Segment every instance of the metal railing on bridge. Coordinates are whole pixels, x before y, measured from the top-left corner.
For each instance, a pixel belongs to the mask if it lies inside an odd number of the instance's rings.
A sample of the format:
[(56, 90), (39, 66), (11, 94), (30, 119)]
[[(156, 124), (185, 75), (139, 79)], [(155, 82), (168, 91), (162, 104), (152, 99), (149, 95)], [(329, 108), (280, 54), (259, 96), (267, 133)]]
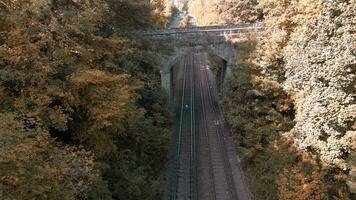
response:
[(138, 31), (137, 31), (133, 33), (137, 35), (148, 36), (153, 36), (181, 34), (203, 33), (223, 33), (230, 32), (230, 33), (255, 31), (259, 32), (259, 31), (263, 30), (263, 25), (260, 23), (257, 23), (253, 24), (248, 24), (230, 25), (208, 26), (198, 26), (194, 27), (178, 28), (170, 28), (154, 30)]

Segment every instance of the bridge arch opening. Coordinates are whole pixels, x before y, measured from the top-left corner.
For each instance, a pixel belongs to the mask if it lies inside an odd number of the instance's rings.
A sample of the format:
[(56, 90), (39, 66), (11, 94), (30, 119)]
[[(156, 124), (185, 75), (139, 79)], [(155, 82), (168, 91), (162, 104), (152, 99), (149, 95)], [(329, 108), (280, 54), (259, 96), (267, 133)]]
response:
[(224, 82), (225, 82), (226, 72), (228, 65), (228, 61), (221, 57), (214, 54), (208, 53), (207, 57), (209, 65), (210, 70), (212, 71), (215, 76), (216, 84), (218, 89), (221, 91), (223, 90)]
[(177, 73), (183, 66), (182, 62), (184, 62), (186, 56), (190, 53), (206, 53), (208, 56), (208, 60), (212, 59), (211, 63), (213, 63), (217, 68), (216, 78), (218, 87), (221, 92), (228, 84), (228, 78), (231, 73), (231, 67), (235, 64), (235, 60), (237, 53), (237, 49), (234, 45), (227, 43), (220, 44), (201, 45), (186, 47), (176, 47), (172, 53), (168, 56), (164, 57), (161, 61), (161, 80), (162, 88), (165, 92), (170, 102), (175, 95), (175, 89)]

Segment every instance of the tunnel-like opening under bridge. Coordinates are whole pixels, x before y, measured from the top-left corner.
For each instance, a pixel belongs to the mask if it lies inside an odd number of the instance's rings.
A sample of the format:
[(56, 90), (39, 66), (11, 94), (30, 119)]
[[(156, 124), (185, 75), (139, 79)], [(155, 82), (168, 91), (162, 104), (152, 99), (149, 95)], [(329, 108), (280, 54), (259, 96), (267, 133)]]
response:
[(170, 28), (158, 30), (152, 30), (137, 32), (136, 34), (149, 38), (151, 41), (160, 43), (170, 48), (172, 50), (168, 53), (158, 53), (157, 57), (159, 61), (158, 65), (160, 69), (161, 79), (161, 87), (170, 100), (172, 96), (172, 89), (174, 72), (173, 68), (182, 58), (190, 52), (196, 52), (194, 53), (205, 52), (209, 54), (218, 56), (225, 61), (225, 69), (223, 73), (223, 80), (220, 80), (221, 84), (221, 88), (228, 86), (228, 82), (232, 66), (235, 65), (238, 53), (238, 47), (227, 40), (227, 38), (234, 38), (241, 37), (252, 32), (259, 32), (262, 28), (261, 24), (239, 24), (241, 25), (192, 27), (184, 28)]

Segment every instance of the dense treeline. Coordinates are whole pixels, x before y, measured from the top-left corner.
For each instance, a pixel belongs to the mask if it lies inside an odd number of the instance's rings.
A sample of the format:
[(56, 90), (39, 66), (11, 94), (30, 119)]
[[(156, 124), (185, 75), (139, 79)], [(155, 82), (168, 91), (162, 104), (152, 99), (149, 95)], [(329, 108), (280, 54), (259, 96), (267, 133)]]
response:
[(0, 186), (2, 197), (8, 199), (157, 199), (160, 175), (163, 169), (170, 131), (170, 119), (165, 100), (159, 90), (159, 75), (152, 52), (148, 51), (150, 44), (137, 38), (129, 38), (116, 35), (114, 30), (139, 28), (164, 25), (167, 21), (162, 12), (164, 7), (160, 1), (155, 2), (154, 7), (146, 0), (133, 1), (101, 0), (20, 0), (0, 0)]
[(195, 17), (199, 25), (225, 24), (231, 24), (252, 23), (263, 20), (263, 12), (258, 0), (218, 0), (214, 1), (206, 0), (190, 0), (188, 3), (188, 9), (189, 13)]
[(355, 133), (356, 127), (355, 80), (355, 19), (356, 3), (351, 0), (337, 0), (333, 1), (315, 0), (308, 1), (300, 0), (265, 0), (253, 1), (239, 0), (225, 1), (221, 0), (219, 6), (224, 11), (219, 14), (220, 23), (244, 23), (263, 22), (264, 30), (258, 37), (252, 36), (230, 40), (238, 43), (239, 59), (232, 71), (231, 85), (224, 97), (226, 113), (234, 137), (244, 161), (245, 169), (250, 172), (253, 189), (258, 199), (354, 199), (356, 191), (355, 177), (356, 173), (356, 152)]
[(295, 106), (293, 101), (288, 93), (286, 93), (278, 82), (267, 77), (260, 71), (259, 67), (254, 61), (258, 55), (256, 52), (256, 40), (252, 35), (248, 42), (239, 43), (240, 52), (237, 67), (233, 69), (233, 74), (230, 83), (230, 88), (224, 96), (224, 104), (226, 112), (226, 116), (230, 125), (230, 129), (237, 144), (240, 154), (243, 159), (244, 168), (249, 172), (252, 183), (252, 188), (255, 193), (256, 199), (265, 199), (298, 200), (349, 199), (348, 189), (344, 181), (345, 176), (341, 170), (324, 168), (320, 159), (317, 155), (306, 152), (301, 152), (297, 150), (290, 139), (282, 136), (281, 134), (290, 131), (295, 125)]

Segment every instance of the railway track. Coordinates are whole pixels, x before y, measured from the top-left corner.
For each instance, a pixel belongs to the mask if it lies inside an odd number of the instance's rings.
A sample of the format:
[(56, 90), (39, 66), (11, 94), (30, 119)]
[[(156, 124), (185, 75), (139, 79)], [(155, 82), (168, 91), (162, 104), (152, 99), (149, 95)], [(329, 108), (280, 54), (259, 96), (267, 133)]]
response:
[(176, 121), (179, 121), (178, 125), (176, 128), (176, 138), (174, 138), (174, 147), (171, 154), (173, 158), (169, 175), (169, 187), (166, 192), (164, 199), (176, 200), (177, 199), (181, 200), (196, 199), (196, 176), (197, 172), (196, 167), (196, 163), (195, 120), (195, 103), (194, 72), (193, 68), (191, 67), (193, 61), (191, 56), (187, 56), (183, 61), (183, 73), (179, 75), (182, 77), (182, 86), (177, 95), (181, 97), (180, 100), (175, 104), (179, 106), (179, 110), (176, 110)]
[(171, 154), (171, 160), (168, 173), (167, 187), (164, 194), (163, 200), (195, 200), (199, 199), (204, 200), (251, 200), (251, 196), (242, 171), (240, 166), (236, 158), (236, 152), (232, 140), (227, 133), (222, 111), (219, 105), (217, 97), (217, 91), (213, 76), (207, 67), (207, 59), (205, 54), (196, 54), (190, 53), (181, 61), (174, 78), (174, 87), (175, 127), (175, 132), (172, 145)]
[(201, 189), (197, 191), (199, 199), (203, 199), (210, 200), (216, 199), (215, 184), (215, 177), (213, 173), (213, 165), (211, 157), (210, 140), (208, 129), (207, 120), (208, 122), (207, 116), (207, 112), (205, 108), (204, 97), (203, 85), (201, 80), (201, 76), (199, 74), (201, 69), (199, 64), (193, 67), (195, 68), (193, 69), (198, 70), (197, 75), (197, 85), (199, 92), (200, 100), (197, 104), (197, 108), (201, 111), (196, 114), (200, 116), (197, 118), (201, 120), (198, 121), (199, 126), (198, 137), (198, 141), (199, 149), (198, 153), (199, 157), (198, 159), (199, 165), (198, 170), (199, 168), (199, 185)]
[(227, 199), (236, 200), (237, 198), (236, 191), (230, 164), (225, 147), (223, 128), (224, 123), (223, 118), (221, 115), (217, 99), (215, 99), (213, 93), (212, 88), (215, 88), (210, 81), (208, 75), (208, 71), (206, 67), (205, 63), (201, 63), (201, 59), (200, 61), (199, 66), (200, 72), (198, 76), (201, 93), (200, 92), (201, 97), (200, 97), (202, 104), (202, 110), (204, 118), (205, 126), (204, 130), (206, 142), (209, 147), (209, 151), (210, 157), (207, 163), (200, 163), (203, 165), (207, 164), (210, 165), (209, 170), (212, 177), (207, 178), (213, 183), (210, 183), (212, 194), (200, 193), (200, 199), (204, 199), (229, 200)]

